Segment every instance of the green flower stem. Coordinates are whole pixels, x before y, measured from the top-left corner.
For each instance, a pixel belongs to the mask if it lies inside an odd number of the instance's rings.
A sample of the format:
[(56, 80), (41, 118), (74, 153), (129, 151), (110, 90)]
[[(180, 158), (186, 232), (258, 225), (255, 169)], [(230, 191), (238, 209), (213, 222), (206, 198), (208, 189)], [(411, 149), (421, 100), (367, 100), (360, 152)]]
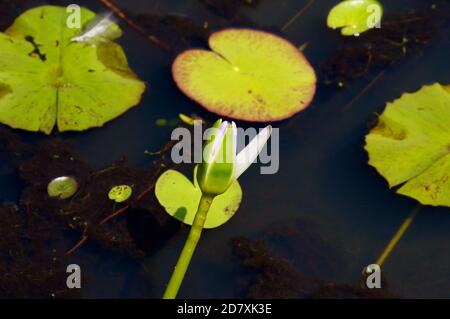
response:
[(180, 287), (195, 250), (203, 229), (208, 212), (214, 198), (215, 196), (203, 194), (200, 201), (194, 221), (189, 233), (187, 240), (181, 253), (169, 282), (163, 295), (163, 299), (175, 299)]

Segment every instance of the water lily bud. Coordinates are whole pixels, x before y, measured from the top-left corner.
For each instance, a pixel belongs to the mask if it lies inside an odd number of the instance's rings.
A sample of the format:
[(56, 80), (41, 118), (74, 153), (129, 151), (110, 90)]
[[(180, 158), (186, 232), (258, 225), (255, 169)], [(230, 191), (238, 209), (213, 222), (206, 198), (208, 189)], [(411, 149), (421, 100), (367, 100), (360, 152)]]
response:
[(197, 177), (198, 183), (200, 188), (204, 194), (217, 195), (224, 193), (230, 186), (234, 180), (234, 169), (236, 153), (236, 146), (237, 130), (235, 124), (226, 121), (218, 120), (211, 129), (208, 140), (204, 146), (203, 153), (203, 162), (198, 166)]

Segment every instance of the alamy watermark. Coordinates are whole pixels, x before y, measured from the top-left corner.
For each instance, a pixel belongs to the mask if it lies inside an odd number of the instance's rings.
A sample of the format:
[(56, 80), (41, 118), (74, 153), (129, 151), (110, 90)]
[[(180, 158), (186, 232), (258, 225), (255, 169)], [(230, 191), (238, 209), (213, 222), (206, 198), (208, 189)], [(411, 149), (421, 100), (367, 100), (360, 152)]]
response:
[[(262, 129), (257, 130), (256, 128), (250, 127), (246, 129), (237, 128), (236, 137), (236, 146), (231, 143), (226, 143), (224, 156), (217, 159), (217, 162), (227, 162), (232, 160), (230, 156), (234, 152), (239, 153), (239, 161), (259, 162), (261, 164), (260, 171), (261, 174), (274, 174), (278, 172), (279, 168), (279, 128), (272, 128), (271, 132), (271, 136), (269, 140), (264, 146), (256, 159), (252, 160), (251, 154), (252, 152), (251, 148), (245, 148), (252, 140), (260, 138), (258, 134)], [(172, 141), (179, 141), (173, 147), (171, 151), (171, 159), (175, 164), (186, 163), (194, 163), (198, 164), (204, 162), (209, 151), (208, 147), (202, 148), (215, 133), (216, 128), (209, 128), (203, 131), (202, 121), (194, 121), (194, 126), (193, 130), (183, 127), (176, 128), (172, 131), (171, 138)]]
[(68, 16), (66, 20), (66, 24), (69, 29), (81, 29), (81, 7), (76, 4), (72, 4), (66, 7), (66, 11), (68, 14)]
[(367, 26), (369, 29), (376, 28), (381, 28), (382, 6), (378, 4), (372, 4), (367, 7), (367, 13), (371, 14), (367, 17)]
[(67, 288), (72, 289), (76, 288), (79, 289), (81, 288), (81, 269), (79, 265), (75, 264), (71, 264), (67, 266), (66, 271), (69, 274), (66, 280), (66, 284)]
[(374, 289), (375, 288), (380, 289), (381, 287), (381, 269), (379, 265), (375, 264), (371, 264), (364, 268), (364, 275), (367, 276), (366, 279), (366, 287), (370, 289)]

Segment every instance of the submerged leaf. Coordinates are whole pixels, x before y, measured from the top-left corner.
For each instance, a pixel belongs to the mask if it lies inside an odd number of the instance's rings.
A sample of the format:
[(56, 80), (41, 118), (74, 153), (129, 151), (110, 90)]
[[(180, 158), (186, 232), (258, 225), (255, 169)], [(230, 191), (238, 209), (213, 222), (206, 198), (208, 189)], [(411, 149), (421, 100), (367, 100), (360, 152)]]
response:
[(450, 91), (439, 83), (431, 86), (426, 86), (417, 92), (410, 94), (406, 94), (392, 103), (389, 103), (384, 113), (380, 116), (378, 124), (366, 137), (366, 146), (370, 159), (369, 164), (375, 167), (381, 175), (385, 177), (391, 187), (401, 185), (397, 192), (415, 199), (424, 204), (436, 206), (450, 206)]
[(381, 21), (383, 10), (381, 4), (375, 0), (345, 0), (333, 7), (330, 11), (327, 18), (327, 26), (334, 29), (338, 28), (342, 28), (341, 31), (342, 35), (346, 36), (353, 35), (358, 35), (378, 25)]
[[(155, 187), (155, 194), (159, 202), (165, 209), (167, 213), (185, 224), (192, 225), (202, 194), (194, 176), (194, 186), (189, 179), (177, 171), (173, 170), (168, 170), (161, 175), (158, 180)], [(239, 184), (236, 180), (225, 193), (215, 197), (208, 213), (205, 224), (205, 228), (215, 228), (220, 226), (228, 221), (232, 217), (239, 207), (242, 197), (242, 191)], [(193, 174), (196, 175), (196, 169)]]
[[(74, 130), (78, 131), (100, 126), (120, 115), (139, 102), (145, 86), (129, 68), (124, 52), (119, 45), (107, 39), (97, 43), (81, 43), (70, 41), (81, 33), (81, 29), (71, 29), (66, 24), (68, 14), (65, 7), (49, 6), (41, 6), (27, 11), (17, 18), (12, 26), (0, 35), (0, 122), (12, 127), (33, 131), (41, 131), (49, 134), (56, 124), (60, 131)], [(84, 26), (95, 17), (94, 12), (81, 8), (81, 22)]]
[(261, 122), (285, 119), (306, 108), (310, 103), (314, 95), (316, 86), (316, 77), (314, 71), (302, 53), (289, 42), (275, 35), (265, 32), (247, 29), (228, 29), (212, 34), (209, 39), (209, 45), (212, 51), (204, 50), (188, 50), (178, 56), (174, 62), (172, 68), (173, 77), (179, 88), (188, 96), (210, 111), (226, 117), (250, 121)]

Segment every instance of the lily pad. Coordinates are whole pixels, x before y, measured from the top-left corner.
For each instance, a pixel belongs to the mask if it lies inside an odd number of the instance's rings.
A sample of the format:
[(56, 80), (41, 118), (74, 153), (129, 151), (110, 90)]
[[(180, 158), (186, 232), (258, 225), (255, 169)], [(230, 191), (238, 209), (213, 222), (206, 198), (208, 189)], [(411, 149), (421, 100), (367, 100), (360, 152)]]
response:
[(382, 6), (377, 0), (345, 0), (333, 7), (330, 11), (327, 18), (327, 26), (334, 29), (338, 28), (342, 28), (341, 31), (342, 35), (347, 36), (354, 35), (358, 35), (374, 27), (380, 23), (383, 12)]
[(450, 91), (445, 87), (439, 84), (425, 86), (414, 94), (407, 93), (392, 103), (388, 104), (386, 109), (380, 117), (377, 125), (366, 137), (366, 149), (370, 156), (369, 164), (375, 167), (379, 173), (385, 177), (391, 187), (400, 186), (397, 192), (415, 199), (424, 205), (441, 206), (450, 206)]
[[(125, 55), (121, 47), (108, 38), (95, 43), (74, 42), (70, 39), (80, 34), (81, 30), (67, 27), (66, 22), (69, 14), (65, 7), (51, 6), (43, 6), (28, 10), (17, 18), (11, 27), (0, 35), (0, 122), (12, 127), (32, 131), (42, 131), (48, 135), (56, 124), (59, 131), (73, 130), (78, 131), (100, 126), (120, 115), (139, 102), (146, 85), (129, 69)], [(94, 12), (81, 8), (81, 22), (84, 26), (95, 17)]]
[(72, 177), (68, 176), (61, 176), (63, 177), (58, 177), (50, 181), (47, 187), (47, 192), (50, 197), (56, 197), (60, 199), (66, 199), (71, 197), (77, 192), (78, 188), (78, 184), (76, 180)]
[[(191, 181), (182, 174), (174, 170), (168, 170), (161, 175), (157, 181), (155, 188), (155, 194), (159, 202), (165, 209), (168, 214), (185, 224), (192, 225), (200, 200), (202, 193), (195, 179), (194, 186)], [(228, 221), (232, 217), (239, 207), (242, 199), (242, 191), (239, 184), (236, 180), (226, 192), (221, 195), (215, 197), (208, 213), (205, 223), (205, 228), (215, 228), (220, 226)]]
[(226, 29), (212, 34), (209, 39), (209, 45), (212, 51), (195, 49), (183, 52), (175, 60), (172, 67), (173, 77), (179, 88), (188, 96), (211, 112), (230, 118), (256, 122), (262, 122), (280, 120), (290, 117), (308, 106), (312, 100), (316, 89), (316, 77), (313, 69), (303, 54), (293, 45), (281, 37), (266, 32), (248, 29)]
[(111, 188), (108, 194), (108, 198), (115, 201), (116, 203), (120, 203), (125, 201), (131, 197), (132, 193), (132, 189), (130, 186), (126, 185), (118, 185)]

